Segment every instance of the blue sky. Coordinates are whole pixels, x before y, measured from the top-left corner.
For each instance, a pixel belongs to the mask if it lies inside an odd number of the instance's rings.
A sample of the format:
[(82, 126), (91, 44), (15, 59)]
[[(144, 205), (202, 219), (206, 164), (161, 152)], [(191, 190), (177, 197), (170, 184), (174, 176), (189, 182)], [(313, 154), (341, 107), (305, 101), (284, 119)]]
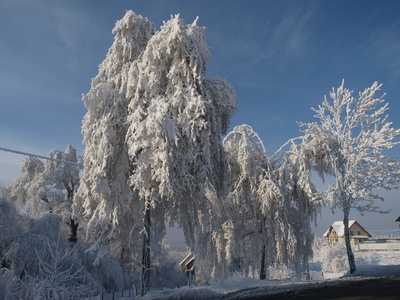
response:
[[(274, 152), (286, 141), (300, 134), (296, 121), (309, 122), (314, 121), (312, 108), (320, 104), (333, 87), (339, 86), (344, 78), (346, 87), (357, 92), (371, 86), (374, 81), (384, 83), (382, 90), (386, 94), (385, 100), (390, 103), (389, 119), (396, 128), (400, 127), (400, 1), (392, 0), (328, 1), (296, 0), (264, 1), (206, 0), (199, 1), (137, 0), (126, 1), (78, 0), (61, 1), (51, 0), (0, 0), (0, 147), (44, 155), (54, 148), (62, 150), (71, 142), (83, 153), (81, 122), (86, 111), (80, 96), (89, 91), (91, 82), (113, 41), (112, 27), (130, 9), (150, 19), (158, 28), (173, 15), (179, 13), (186, 23), (191, 23), (199, 16), (198, 25), (206, 27), (206, 34), (212, 57), (208, 65), (208, 77), (222, 77), (232, 85), (237, 93), (238, 111), (232, 121), (232, 127), (245, 123), (251, 125), (263, 140), (268, 152)], [(398, 227), (393, 221), (400, 213), (400, 192), (389, 192), (384, 207), (393, 209), (390, 215), (354, 215), (366, 228), (394, 230)], [(19, 175), (19, 166), (24, 157), (0, 151), (0, 183), (7, 185)], [(318, 233), (323, 232), (330, 223), (342, 216), (338, 213), (333, 216), (325, 213), (319, 222)], [(400, 146), (391, 154), (399, 158)]]

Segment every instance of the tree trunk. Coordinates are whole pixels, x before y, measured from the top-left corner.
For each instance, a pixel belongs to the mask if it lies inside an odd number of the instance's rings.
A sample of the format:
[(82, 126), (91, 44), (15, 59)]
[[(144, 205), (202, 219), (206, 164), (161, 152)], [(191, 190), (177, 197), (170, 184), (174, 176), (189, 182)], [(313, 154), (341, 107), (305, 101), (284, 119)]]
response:
[(142, 259), (141, 282), (141, 296), (143, 296), (149, 291), (150, 287), (150, 233), (151, 225), (150, 208), (150, 204), (147, 200), (146, 202), (144, 214), (144, 229), (143, 238)]
[(266, 278), (265, 262), (266, 252), (266, 246), (264, 233), (265, 225), (265, 217), (263, 216), (261, 216), (261, 229), (260, 229), (262, 236), (262, 242), (261, 255), (260, 274), (260, 280), (265, 280)]
[(79, 225), (76, 218), (74, 220), (71, 216), (70, 218), (70, 222), (66, 222), (66, 223), (69, 227), (70, 228), (70, 232), (68, 236), (68, 240), (73, 243), (76, 243), (78, 239), (77, 238), (77, 232)]
[(260, 280), (265, 280), (266, 278), (265, 261), (265, 255), (266, 247), (264, 243), (262, 246), (261, 254), (261, 258), (260, 275)]
[(349, 221), (349, 212), (348, 210), (344, 210), (344, 221), (343, 219), (344, 225), (344, 230), (345, 242), (347, 253), (350, 270), (350, 273), (353, 274), (356, 270), (356, 265), (354, 255), (352, 251), (350, 240)]

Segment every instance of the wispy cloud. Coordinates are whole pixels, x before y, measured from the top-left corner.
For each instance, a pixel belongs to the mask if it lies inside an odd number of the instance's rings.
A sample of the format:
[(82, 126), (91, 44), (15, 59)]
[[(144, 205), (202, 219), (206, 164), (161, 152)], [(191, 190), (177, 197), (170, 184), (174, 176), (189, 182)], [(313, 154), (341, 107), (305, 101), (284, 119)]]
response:
[(291, 59), (297, 59), (307, 52), (313, 19), (318, 10), (320, 5), (315, 2), (308, 4), (303, 4), (306, 2), (299, 2), (288, 7), (277, 5), (273, 5), (267, 10), (254, 13), (253, 19), (240, 20), (240, 14), (236, 19), (236, 23), (228, 25), (232, 26), (232, 35), (226, 36), (218, 36), (213, 33), (212, 42), (217, 43), (217, 48), (231, 59), (233, 58), (236, 63), (236, 68), (251, 68), (256, 65), (260, 64), (277, 63), (281, 64), (280, 68), (284, 67), (285, 62)]
[[(5, 0), (2, 5), (7, 8), (6, 12), (13, 14), (9, 19), (13, 24), (7, 24), (10, 26), (15, 26), (23, 28), (27, 33), (26, 37), (21, 36), (20, 38), (29, 38), (31, 32), (35, 34), (41, 36), (45, 39), (46, 35), (56, 35), (63, 43), (65, 47), (71, 48), (75, 48), (85, 35), (84, 33), (93, 27), (78, 8), (68, 4), (68, 2), (59, 1), (39, 0), (32, 1), (28, 0), (18, 0), (20, 1)], [(39, 43), (42, 41), (36, 41)]]
[(400, 75), (400, 34), (399, 30), (400, 26), (400, 22), (397, 22), (397, 24), (393, 24), (392, 26), (386, 27), (380, 32), (378, 36), (375, 44), (377, 49), (377, 53), (380, 58), (387, 68), (391, 69), (392, 75), (392, 81), (399, 79)]

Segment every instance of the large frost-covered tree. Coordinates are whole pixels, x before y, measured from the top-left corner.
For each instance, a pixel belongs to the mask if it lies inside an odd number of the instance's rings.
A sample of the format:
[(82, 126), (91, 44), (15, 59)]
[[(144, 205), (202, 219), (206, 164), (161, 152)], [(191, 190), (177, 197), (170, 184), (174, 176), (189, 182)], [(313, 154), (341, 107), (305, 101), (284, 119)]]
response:
[(118, 21), (114, 30), (115, 40), (104, 62), (100, 65), (99, 74), (93, 81), (91, 90), (83, 99), (88, 110), (83, 126), (84, 141), (86, 145), (84, 175), (74, 206), (75, 211), (82, 216), (88, 216), (87, 233), (94, 243), (93, 247), (101, 256), (108, 249), (111, 241), (129, 241), (129, 236), (137, 234), (132, 228), (142, 228), (142, 295), (148, 291), (149, 282), (151, 235), (155, 230), (160, 237), (164, 234), (166, 217), (183, 226), (187, 243), (193, 251), (200, 251), (203, 244), (198, 240), (208, 238), (219, 193), (223, 188), (224, 164), (221, 137), (229, 128), (229, 120), (235, 110), (235, 95), (233, 90), (223, 79), (206, 79), (206, 63), (209, 56), (209, 49), (205, 41), (204, 29), (197, 26), (196, 21), (187, 27), (178, 15), (163, 24), (159, 32), (154, 32), (154, 26), (146, 19), (129, 10), (122, 20)]
[(384, 200), (377, 193), (377, 189), (381, 188), (389, 190), (397, 186), (400, 180), (400, 163), (386, 154), (385, 150), (390, 149), (399, 143), (400, 129), (394, 129), (385, 114), (388, 109), (388, 103), (384, 104), (383, 96), (375, 98), (376, 92), (380, 90), (381, 84), (375, 83), (370, 87), (359, 93), (358, 97), (353, 97), (353, 92), (344, 88), (344, 80), (342, 85), (330, 93), (331, 101), (327, 97), (318, 108), (314, 110), (319, 123), (300, 123), (304, 128), (303, 152), (314, 159), (317, 171), (323, 177), (325, 173), (333, 178), (327, 191), (327, 199), (331, 204), (333, 209), (338, 208), (343, 211), (343, 219), (345, 231), (345, 239), (350, 269), (351, 274), (356, 271), (356, 265), (350, 243), (349, 222), (349, 214), (352, 209), (356, 209), (361, 213), (379, 211), (378, 207), (374, 205), (377, 200)]
[[(129, 187), (130, 166), (125, 139), (127, 130), (126, 124), (129, 99), (125, 97), (127, 81), (127, 73), (131, 66), (140, 56), (148, 41), (154, 33), (154, 26), (150, 21), (129, 11), (123, 19), (117, 22), (113, 30), (115, 37), (114, 41), (105, 59), (99, 66), (99, 73), (92, 81), (91, 88), (88, 94), (83, 96), (83, 100), (88, 111), (84, 118), (82, 129), (85, 144), (84, 173), (73, 206), (75, 214), (79, 216), (87, 231), (87, 235), (94, 243), (92, 248), (96, 250), (99, 258), (107, 254), (109, 245), (113, 242), (114, 247), (111, 251), (121, 251), (129, 246), (129, 230), (125, 230), (137, 220), (138, 209), (134, 204), (135, 199)], [(118, 236), (118, 242), (114, 239)], [(117, 252), (114, 256), (120, 256)]]

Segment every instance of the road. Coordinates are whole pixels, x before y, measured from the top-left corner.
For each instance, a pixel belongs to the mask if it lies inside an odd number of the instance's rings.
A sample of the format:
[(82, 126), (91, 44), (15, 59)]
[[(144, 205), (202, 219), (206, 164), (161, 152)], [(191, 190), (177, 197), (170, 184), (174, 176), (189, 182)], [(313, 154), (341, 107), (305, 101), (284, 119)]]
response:
[(396, 300), (400, 300), (400, 277), (389, 277), (385, 278), (380, 278), (363, 280), (349, 281), (343, 281), (333, 285), (303, 290), (278, 293), (274, 294), (258, 292), (254, 295), (254, 291), (249, 290), (241, 292), (237, 292), (229, 297), (229, 299), (252, 299), (259, 300), (264, 299), (283, 300), (301, 300), (305, 299), (310, 300), (326, 300), (330, 299), (343, 300), (366, 300), (375, 299)]

